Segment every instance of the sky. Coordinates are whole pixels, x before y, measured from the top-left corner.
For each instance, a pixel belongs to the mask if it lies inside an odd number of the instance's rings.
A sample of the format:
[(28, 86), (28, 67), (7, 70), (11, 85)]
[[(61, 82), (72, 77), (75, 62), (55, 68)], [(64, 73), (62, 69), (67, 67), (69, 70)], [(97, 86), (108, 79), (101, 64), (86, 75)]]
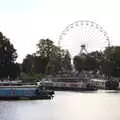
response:
[[(21, 63), (27, 54), (31, 54), (35, 52), (37, 49), (36, 45), (40, 39), (44, 38), (48, 38), (52, 40), (54, 40), (55, 44), (57, 44), (59, 39), (59, 37), (64, 29), (70, 24), (76, 22), (74, 21), (82, 20), (86, 20), (93, 21), (102, 26), (106, 32), (107, 32), (110, 39), (111, 44), (114, 45), (120, 45), (120, 13), (119, 15), (120, 9), (119, 4), (120, 4), (119, 0), (0, 0), (0, 30), (6, 37), (10, 39), (11, 42), (17, 50), (18, 56), (17, 62)], [(60, 43), (64, 43), (67, 47), (69, 41), (65, 40)], [(96, 46), (96, 43), (90, 40), (87, 44), (93, 43), (93, 47)], [(73, 40), (73, 42), (77, 45), (77, 41), (78, 40)], [(76, 46), (76, 48), (79, 52), (80, 47)], [(83, 43), (80, 40), (79, 43)], [(72, 43), (68, 45), (72, 46)], [(99, 44), (98, 43), (97, 46), (99, 46)]]

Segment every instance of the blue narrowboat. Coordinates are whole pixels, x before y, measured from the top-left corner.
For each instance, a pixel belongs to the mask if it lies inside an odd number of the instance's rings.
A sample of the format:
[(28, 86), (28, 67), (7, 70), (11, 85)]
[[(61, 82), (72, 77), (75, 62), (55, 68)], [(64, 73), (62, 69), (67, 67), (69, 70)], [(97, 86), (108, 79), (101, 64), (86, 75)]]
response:
[(49, 90), (47, 90), (40, 85), (41, 84), (26, 85), (16, 81), (0, 81), (0, 99), (3, 99), (1, 100), (6, 99), (49, 99), (53, 97), (54, 92)]

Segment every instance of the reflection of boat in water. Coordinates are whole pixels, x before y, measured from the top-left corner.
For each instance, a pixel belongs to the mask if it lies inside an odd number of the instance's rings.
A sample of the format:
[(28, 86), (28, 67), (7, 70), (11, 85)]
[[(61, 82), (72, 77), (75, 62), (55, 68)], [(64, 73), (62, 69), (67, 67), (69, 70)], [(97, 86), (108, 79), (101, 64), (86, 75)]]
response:
[(98, 89), (94, 86), (94, 85), (89, 78), (87, 78), (84, 76), (73, 74), (58, 74), (54, 76), (49, 76), (45, 78), (44, 77), (41, 81), (41, 84), (45, 86), (46, 88), (54, 90), (64, 90), (79, 91), (94, 91)]
[(26, 85), (21, 82), (15, 81), (10, 81), (6, 80), (4, 81), (0, 81), (0, 99), (49, 99), (53, 97), (54, 92), (49, 90), (47, 90), (40, 85), (41, 84)]

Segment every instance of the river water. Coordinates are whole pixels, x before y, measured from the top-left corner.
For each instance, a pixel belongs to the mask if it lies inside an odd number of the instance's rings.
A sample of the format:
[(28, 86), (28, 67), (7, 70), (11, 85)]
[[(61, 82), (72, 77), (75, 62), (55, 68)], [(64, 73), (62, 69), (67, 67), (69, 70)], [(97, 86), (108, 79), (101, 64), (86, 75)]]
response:
[(9, 101), (0, 101), (0, 120), (120, 120), (120, 92), (108, 91), (98, 91), (93, 93), (89, 92), (57, 92), (55, 93), (55, 97), (51, 100), (31, 100)]

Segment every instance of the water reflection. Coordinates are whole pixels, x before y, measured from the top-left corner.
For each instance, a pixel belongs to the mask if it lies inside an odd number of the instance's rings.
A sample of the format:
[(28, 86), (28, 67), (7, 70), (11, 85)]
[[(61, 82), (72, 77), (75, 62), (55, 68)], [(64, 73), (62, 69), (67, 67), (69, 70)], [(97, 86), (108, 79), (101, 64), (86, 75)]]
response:
[(115, 93), (115, 91), (111, 93), (110, 91), (99, 91), (96, 93), (92, 93), (68, 92), (56, 92), (56, 94), (53, 100), (36, 100), (28, 101), (30, 100), (12, 101), (0, 101), (0, 120), (119, 120), (120, 118), (120, 93), (116, 91)]

